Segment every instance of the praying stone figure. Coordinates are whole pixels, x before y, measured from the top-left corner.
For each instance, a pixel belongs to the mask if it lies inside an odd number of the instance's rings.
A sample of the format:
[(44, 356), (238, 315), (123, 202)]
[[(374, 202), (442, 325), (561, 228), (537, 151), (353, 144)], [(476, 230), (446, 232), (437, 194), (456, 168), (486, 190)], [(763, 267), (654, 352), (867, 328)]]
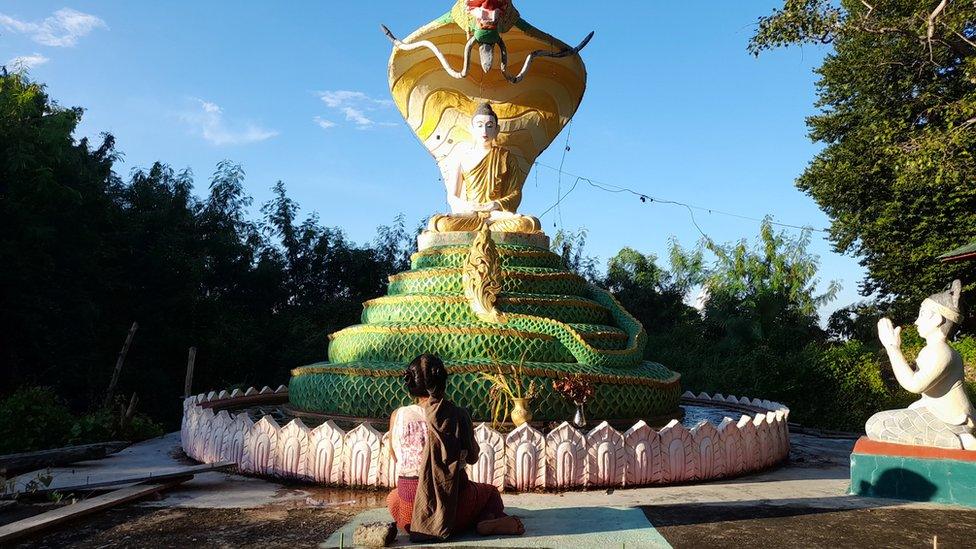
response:
[(498, 118), (489, 103), (482, 103), (472, 117), (470, 130), (473, 138), (473, 147), (459, 155), (458, 161), (448, 172), (445, 183), (451, 213), (434, 215), (430, 221), (427, 229), (432, 232), (473, 231), (479, 230), (483, 223), (487, 223), (491, 231), (504, 232), (538, 233), (542, 226), (537, 218), (515, 213), (522, 199), (522, 186), (526, 177), (517, 159), (508, 149), (498, 145), (496, 141), (499, 134)]
[(883, 411), (872, 416), (866, 423), (866, 435), (872, 440), (900, 444), (956, 449), (976, 450), (974, 409), (966, 394), (964, 386), (964, 364), (960, 354), (946, 343), (948, 336), (963, 319), (960, 309), (961, 282), (955, 279), (948, 291), (933, 295), (922, 302), (915, 324), (926, 345), (919, 353), (914, 369), (906, 360), (901, 351), (900, 327), (894, 328), (890, 319), (884, 318), (878, 322), (879, 338), (887, 353), (898, 382), (908, 391), (922, 396), (906, 409)]

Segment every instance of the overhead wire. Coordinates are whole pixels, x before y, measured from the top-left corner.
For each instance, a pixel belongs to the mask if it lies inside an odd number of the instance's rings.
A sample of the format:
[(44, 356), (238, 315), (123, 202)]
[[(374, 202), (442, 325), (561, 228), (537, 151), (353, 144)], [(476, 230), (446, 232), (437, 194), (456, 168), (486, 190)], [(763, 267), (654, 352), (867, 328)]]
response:
[(673, 205), (685, 208), (689, 213), (692, 223), (703, 237), (708, 238), (699, 225), (695, 216), (695, 210), (757, 222), (768, 221), (771, 225), (813, 232), (827, 233), (827, 230), (815, 228), (809, 225), (801, 225), (781, 222), (770, 219), (758, 218), (717, 209), (654, 196), (626, 187), (604, 182), (568, 172), (562, 169), (565, 158), (565, 154), (568, 149), (568, 144), (563, 153), (559, 168), (538, 161), (534, 162), (537, 166), (549, 169), (557, 172), (560, 183), (562, 174), (576, 179), (572, 187), (564, 194), (557, 194), (557, 201), (539, 216), (540, 218), (556, 207), (559, 212), (561, 202), (575, 190), (579, 182), (582, 181), (595, 188), (610, 193), (627, 193), (637, 196), (642, 203), (651, 202)]
[[(572, 129), (573, 119), (571, 118), (568, 123), (566, 137), (558, 170), (557, 183), (557, 200), (554, 206), (556, 207), (559, 220), (559, 228), (563, 229), (564, 227), (561, 208), (562, 199), (560, 198), (561, 192), (561, 180), (563, 173), (563, 166), (565, 162), (566, 156), (570, 149), (570, 140)], [(579, 180), (577, 179), (572, 188), (567, 194), (567, 195), (572, 192)]]

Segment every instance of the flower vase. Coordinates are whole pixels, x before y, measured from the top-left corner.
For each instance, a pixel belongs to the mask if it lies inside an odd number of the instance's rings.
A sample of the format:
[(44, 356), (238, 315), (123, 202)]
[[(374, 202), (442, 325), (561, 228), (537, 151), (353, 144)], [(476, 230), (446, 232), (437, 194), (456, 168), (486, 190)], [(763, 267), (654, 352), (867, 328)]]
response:
[(513, 406), (510, 415), (512, 420), (516, 427), (520, 426), (532, 420), (533, 414), (529, 406), (530, 399), (522, 398), (513, 398)]
[(576, 403), (576, 410), (572, 421), (573, 425), (580, 429), (585, 428), (587, 421), (584, 412), (584, 403)]

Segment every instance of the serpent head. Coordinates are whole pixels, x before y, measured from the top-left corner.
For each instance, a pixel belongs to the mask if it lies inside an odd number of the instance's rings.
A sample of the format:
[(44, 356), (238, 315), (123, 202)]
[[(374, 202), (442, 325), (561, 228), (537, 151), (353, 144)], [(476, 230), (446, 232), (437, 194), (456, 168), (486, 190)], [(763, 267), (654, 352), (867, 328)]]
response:
[(474, 37), (476, 42), (482, 45), (489, 44), (495, 44), (501, 41), (501, 35), (511, 29), (520, 18), (519, 13), (510, 0), (457, 0), (451, 11), (451, 17), (458, 26), (465, 30), (466, 34)]
[(530, 53), (526, 58), (520, 72), (513, 76), (508, 73), (508, 54), (503, 35), (522, 20), (511, 0), (457, 0), (448, 14), (455, 24), (462, 29), (469, 38), (464, 47), (464, 56), (460, 70), (453, 69), (436, 45), (426, 40), (408, 43), (403, 42), (396, 38), (386, 26), (382, 26), (384, 32), (393, 43), (395, 48), (406, 50), (421, 48), (427, 48), (432, 51), (448, 74), (455, 78), (462, 79), (467, 77), (470, 60), (470, 53), (476, 43), (479, 47), (480, 65), (486, 74), (494, 64), (494, 51), (496, 44), (500, 53), (500, 62), (499, 67), (505, 78), (514, 84), (523, 80), (535, 57), (564, 57), (576, 54), (586, 45), (593, 36), (592, 31), (576, 48), (566, 48), (559, 51), (537, 50)]

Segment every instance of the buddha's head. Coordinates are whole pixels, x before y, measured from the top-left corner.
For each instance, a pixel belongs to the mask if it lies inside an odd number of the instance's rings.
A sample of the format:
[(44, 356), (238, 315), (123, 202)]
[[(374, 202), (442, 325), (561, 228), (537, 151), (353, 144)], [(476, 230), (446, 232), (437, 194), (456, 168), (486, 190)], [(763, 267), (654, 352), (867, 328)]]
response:
[(918, 317), (914, 323), (917, 327), (920, 336), (924, 337), (935, 334), (939, 330), (943, 336), (948, 337), (956, 326), (963, 320), (960, 307), (961, 284), (960, 280), (954, 280), (949, 290), (932, 295), (924, 300), (920, 308)]
[(489, 103), (482, 103), (475, 112), (471, 120), (471, 127), (470, 127), (472, 138), (476, 145), (487, 146), (494, 142), (497, 138), (500, 130), (497, 116)]

